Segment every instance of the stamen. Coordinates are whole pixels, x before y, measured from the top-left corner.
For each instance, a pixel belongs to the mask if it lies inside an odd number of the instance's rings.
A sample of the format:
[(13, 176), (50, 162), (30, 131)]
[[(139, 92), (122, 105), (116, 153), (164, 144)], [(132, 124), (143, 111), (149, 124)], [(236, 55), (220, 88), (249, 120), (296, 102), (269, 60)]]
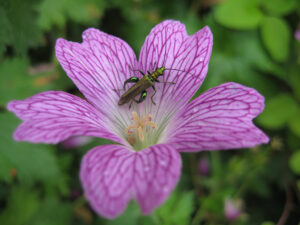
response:
[(138, 124), (139, 123), (139, 119), (138, 115), (134, 110), (132, 113), (132, 120), (136, 120), (134, 121)]
[(152, 121), (152, 117), (151, 114), (146, 115), (146, 116), (141, 119), (139, 117), (137, 113), (138, 112), (133, 111), (131, 120), (134, 122), (128, 126), (125, 131), (128, 136), (128, 142), (133, 145), (134, 144), (135, 144), (137, 140), (136, 141), (135, 135), (142, 143), (145, 139), (145, 135), (144, 132), (147, 132), (147, 126), (151, 126), (153, 129), (157, 128), (157, 125)]
[(140, 126), (139, 125), (138, 130), (139, 139), (143, 142), (144, 140), (143, 128)]
[(131, 125), (127, 127), (125, 132), (128, 134), (135, 132), (131, 130), (137, 127), (136, 126), (131, 124)]

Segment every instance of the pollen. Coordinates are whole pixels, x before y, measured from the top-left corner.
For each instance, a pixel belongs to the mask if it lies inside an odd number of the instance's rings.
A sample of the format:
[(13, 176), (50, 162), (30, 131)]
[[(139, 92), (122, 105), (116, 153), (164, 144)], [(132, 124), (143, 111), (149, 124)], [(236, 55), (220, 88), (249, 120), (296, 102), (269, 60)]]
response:
[(131, 145), (135, 144), (137, 140), (135, 139), (138, 138), (142, 143), (145, 139), (145, 135), (148, 129), (148, 127), (152, 127), (152, 129), (158, 128), (157, 127), (157, 125), (152, 121), (152, 117), (151, 114), (146, 115), (145, 117), (141, 118), (138, 116), (137, 112), (133, 111), (131, 120), (134, 122), (128, 126), (125, 131), (128, 136), (128, 140)]

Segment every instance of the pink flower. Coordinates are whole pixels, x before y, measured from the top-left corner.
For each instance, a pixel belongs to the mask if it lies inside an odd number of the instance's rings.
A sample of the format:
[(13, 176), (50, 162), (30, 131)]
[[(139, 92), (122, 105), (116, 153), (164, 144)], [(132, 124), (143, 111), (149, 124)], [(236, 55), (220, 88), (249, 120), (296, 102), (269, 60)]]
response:
[(203, 157), (199, 160), (198, 165), (198, 171), (200, 175), (204, 176), (208, 176), (210, 173), (210, 163), (207, 157)]
[(224, 210), (225, 216), (228, 221), (233, 221), (237, 219), (241, 214), (242, 202), (238, 200), (237, 201), (233, 201), (231, 198), (227, 198), (225, 201), (225, 205)]
[(298, 24), (298, 27), (295, 33), (295, 37), (300, 43), (300, 24)]
[[(106, 138), (120, 143), (95, 147), (84, 156), (81, 164), (80, 177), (86, 197), (95, 211), (106, 218), (114, 218), (124, 211), (129, 201), (133, 198), (140, 204), (142, 212), (147, 214), (164, 202), (176, 185), (181, 171), (181, 160), (179, 152), (197, 152), (203, 150), (215, 150), (250, 147), (268, 142), (269, 138), (252, 123), (252, 119), (262, 112), (264, 105), (264, 98), (256, 90), (234, 83), (226, 83), (207, 91), (189, 103), (188, 102), (199, 88), (206, 75), (212, 48), (212, 35), (209, 28), (205, 27), (193, 35), (188, 36), (184, 25), (179, 22), (168, 20), (157, 25), (149, 34), (141, 50), (138, 62), (132, 49), (124, 41), (93, 28), (86, 30), (83, 34), (83, 43), (76, 43), (58, 39), (56, 45), (56, 56), (67, 74), (86, 97), (87, 101), (73, 95), (59, 91), (50, 91), (41, 93), (22, 101), (11, 101), (7, 107), (24, 121), (14, 133), (14, 138), (19, 141), (39, 142), (56, 144), (70, 137), (79, 135)], [(155, 85), (157, 92), (153, 98), (155, 105), (151, 102), (152, 88), (147, 89), (149, 95), (143, 103), (118, 106), (124, 81), (134, 75), (141, 78), (140, 72), (132, 71), (138, 69), (145, 72), (155, 70), (154, 66), (176, 69), (185, 71), (166, 70)], [(175, 84), (162, 82), (175, 82)]]

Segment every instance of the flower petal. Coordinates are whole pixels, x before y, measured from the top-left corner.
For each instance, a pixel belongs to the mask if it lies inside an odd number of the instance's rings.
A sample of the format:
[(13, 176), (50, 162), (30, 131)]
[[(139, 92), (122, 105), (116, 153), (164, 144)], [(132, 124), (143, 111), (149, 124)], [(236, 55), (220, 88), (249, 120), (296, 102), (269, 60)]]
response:
[(176, 150), (169, 145), (159, 144), (161, 145), (154, 145), (143, 151), (138, 153), (135, 160), (134, 192), (136, 200), (138, 201), (141, 207), (143, 213), (148, 214), (152, 212), (152, 210), (162, 204), (167, 198), (176, 185), (180, 175), (181, 169), (181, 160), (180, 156)]
[(105, 122), (103, 116), (92, 106), (84, 100), (76, 96), (60, 91), (48, 91), (36, 95), (24, 100), (17, 100), (9, 102), (7, 108), (24, 121), (17, 129), (14, 134), (14, 138), (19, 141), (28, 141), (36, 143), (41, 142), (55, 144), (64, 140), (71, 136), (82, 135), (100, 137), (109, 139), (120, 142), (120, 138), (113, 134), (108, 128), (104, 126)]
[(114, 218), (123, 212), (131, 198), (136, 198), (140, 205), (143, 213), (150, 213), (156, 207), (162, 203), (167, 197), (175, 186), (178, 180), (180, 174), (181, 164), (179, 153), (167, 145), (160, 145), (152, 146), (140, 152), (134, 152), (127, 149), (126, 147), (118, 145), (108, 145), (97, 147), (88, 152), (84, 157), (82, 161), (80, 175), (86, 197), (95, 211), (101, 215), (108, 218)]
[(252, 123), (252, 119), (262, 112), (264, 108), (264, 97), (259, 94), (256, 90), (241, 85), (236, 83), (226, 83), (207, 91), (194, 100), (184, 109), (181, 112), (177, 118), (171, 132), (168, 134), (172, 136), (168, 142), (176, 143), (176, 148), (180, 151), (182, 151), (216, 150), (237, 148), (252, 147), (269, 141), (268, 137)]
[[(157, 114), (160, 115), (167, 113), (173, 112), (182, 107), (187, 103), (199, 88), (205, 78), (208, 69), (208, 65), (212, 49), (213, 38), (209, 27), (205, 27), (193, 35), (192, 36), (188, 36), (184, 25), (177, 21), (167, 20), (154, 27), (148, 36), (141, 50), (139, 61), (140, 67), (144, 72), (153, 70), (155, 64), (157, 68), (164, 66), (164, 68), (181, 70), (185, 72), (170, 70), (166, 70), (163, 76), (158, 79), (161, 82), (174, 82), (177, 84), (170, 84), (166, 83), (162, 84), (156, 83), (155, 85), (157, 92), (154, 97), (154, 102), (157, 102)], [(148, 107), (154, 107), (149, 97), (147, 101)], [(148, 95), (151, 96), (153, 92), (150, 88)]]
[(119, 89), (122, 89), (124, 81), (134, 72), (129, 68), (135, 68), (137, 63), (136, 57), (133, 51), (127, 43), (116, 37), (112, 36), (93, 28), (89, 28), (83, 34), (83, 43), (70, 42), (63, 39), (58, 39), (56, 43), (56, 54), (57, 58), (66, 72), (86, 98), (99, 108), (104, 114), (108, 115), (111, 110), (110, 107), (118, 107), (117, 103), (120, 97), (120, 93)]
[(104, 217), (111, 218), (115, 217), (124, 211), (132, 195), (132, 190), (131, 188), (134, 171), (133, 163), (134, 159), (134, 154), (123, 146), (117, 145), (105, 145), (96, 147), (88, 152), (83, 158), (80, 171), (80, 177), (84, 190), (86, 198), (88, 199), (93, 209), (98, 213)]

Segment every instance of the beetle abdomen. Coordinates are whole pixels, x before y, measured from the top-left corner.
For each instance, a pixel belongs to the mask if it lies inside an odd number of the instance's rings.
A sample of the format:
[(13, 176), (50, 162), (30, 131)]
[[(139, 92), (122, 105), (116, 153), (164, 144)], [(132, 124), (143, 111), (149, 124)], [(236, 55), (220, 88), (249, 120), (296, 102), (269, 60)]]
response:
[(122, 105), (127, 103), (129, 102), (144, 91), (145, 90), (152, 86), (153, 84), (147, 80), (143, 78), (141, 80), (134, 85), (123, 94), (118, 102), (118, 105)]

